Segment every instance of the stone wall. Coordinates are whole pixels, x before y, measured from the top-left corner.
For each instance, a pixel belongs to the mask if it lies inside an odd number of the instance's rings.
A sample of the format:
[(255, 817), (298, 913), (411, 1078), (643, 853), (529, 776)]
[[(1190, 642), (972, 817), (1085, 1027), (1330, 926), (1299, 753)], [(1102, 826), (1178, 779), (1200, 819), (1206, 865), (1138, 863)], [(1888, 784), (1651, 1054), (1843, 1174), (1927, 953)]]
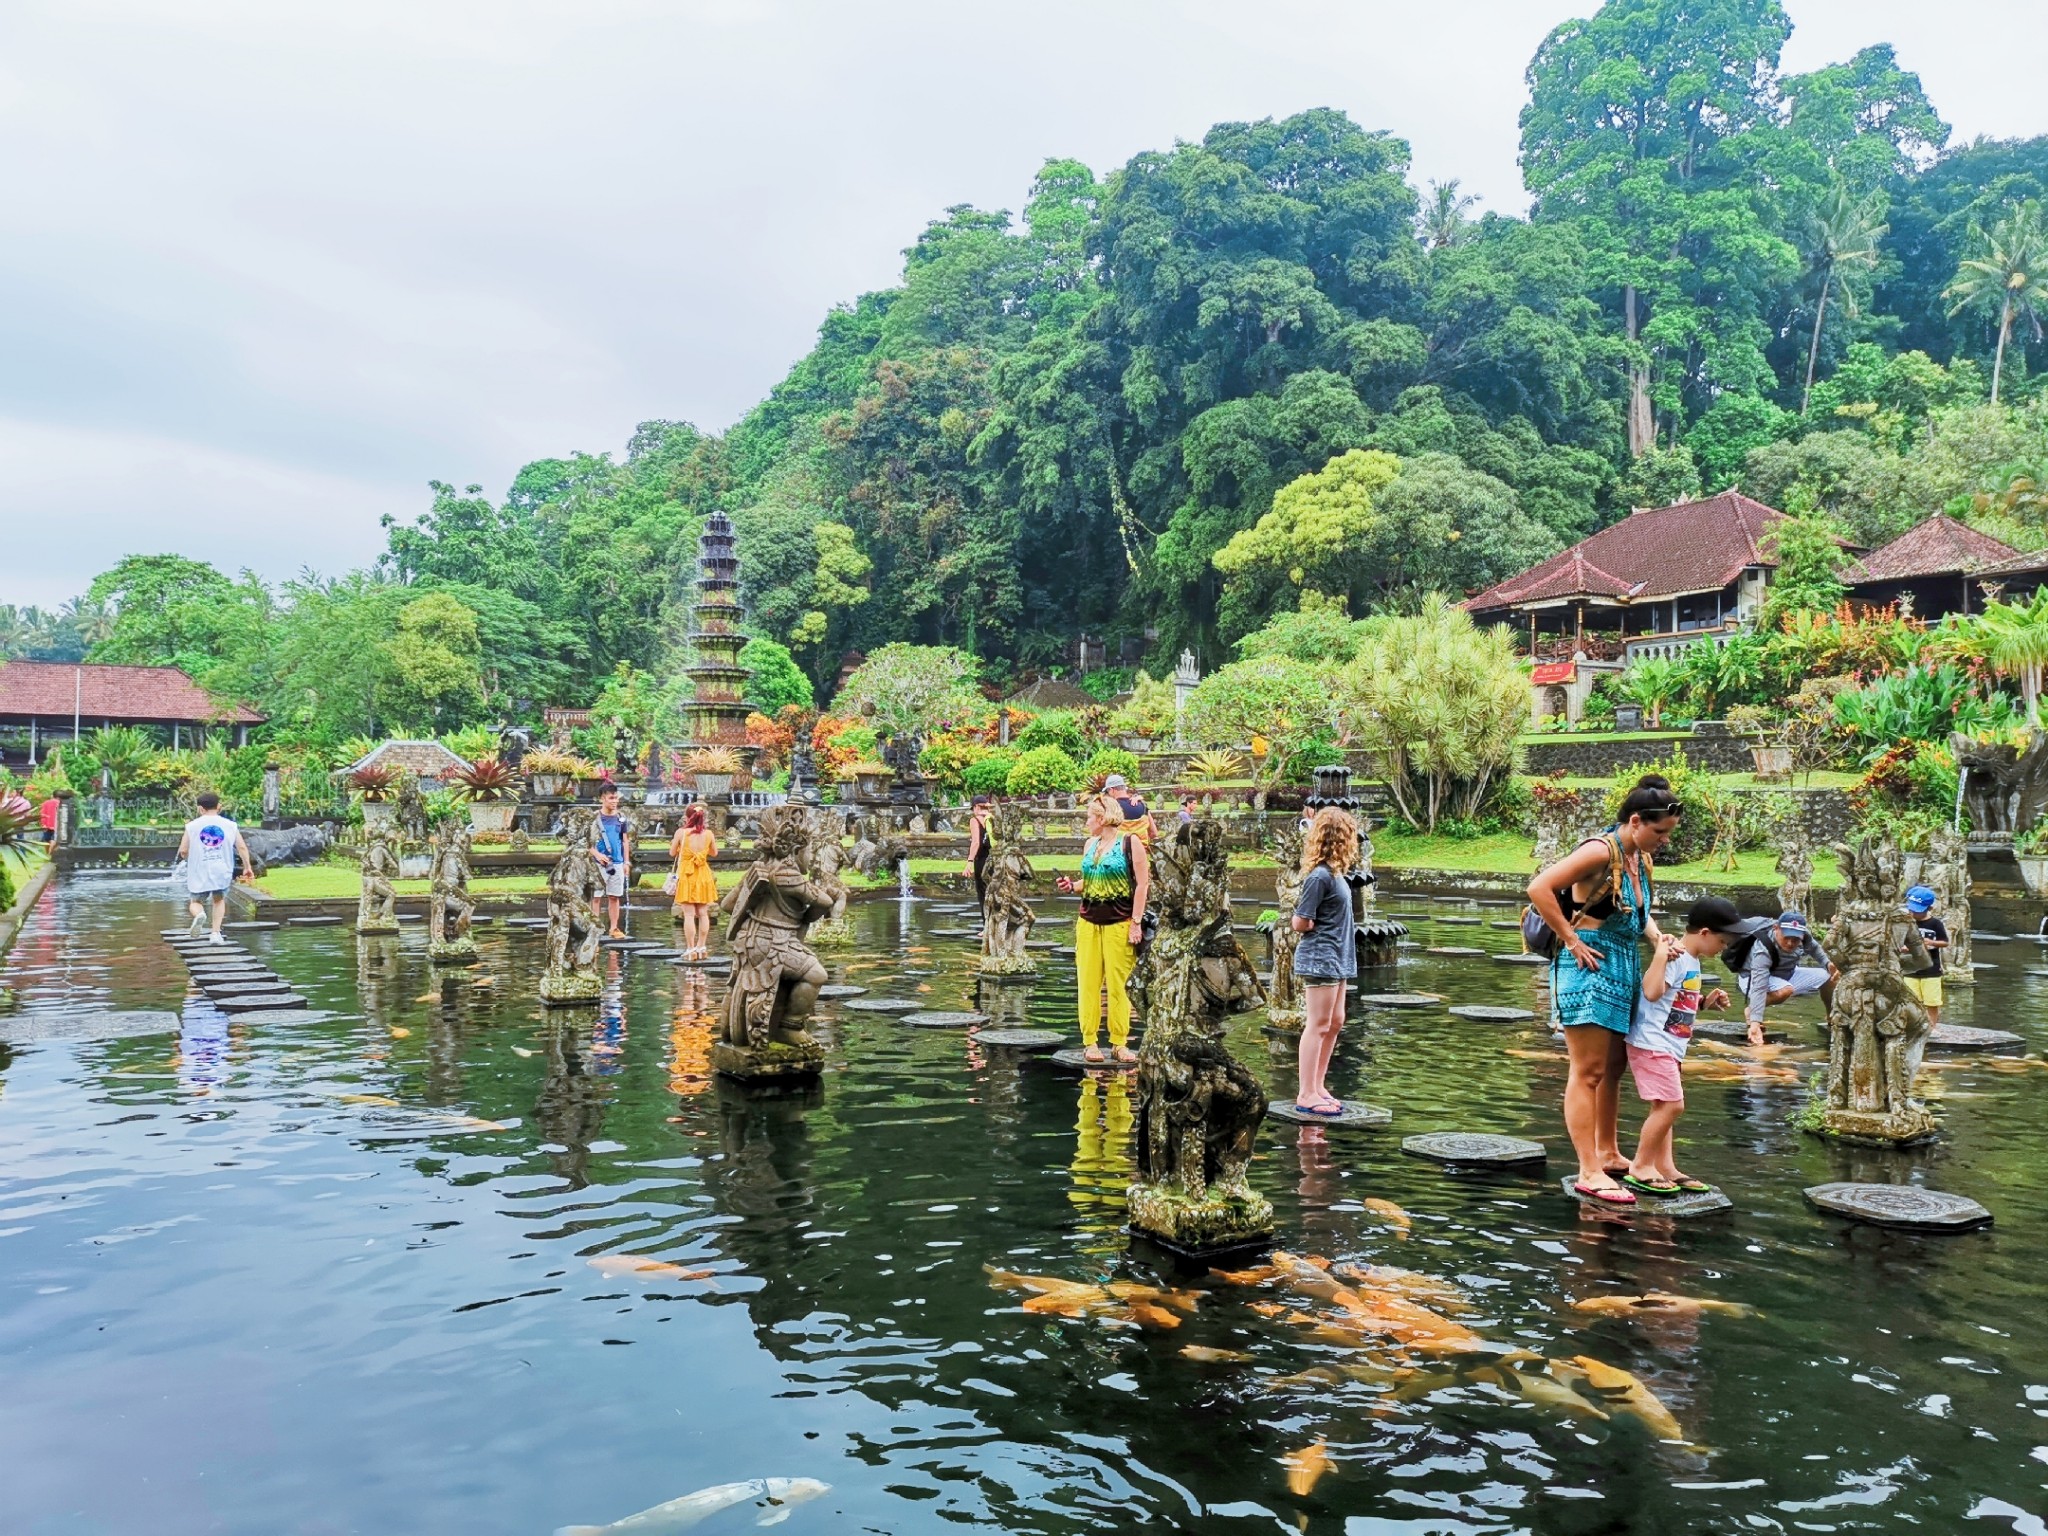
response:
[(1685, 733), (1652, 739), (1620, 739), (1598, 736), (1564, 736), (1524, 744), (1526, 772), (1537, 777), (1560, 772), (1568, 776), (1611, 778), (1628, 769), (1667, 759), (1675, 748), (1683, 748), (1689, 763), (1717, 773), (1753, 772), (1754, 762), (1747, 741), (1733, 735)]
[[(1854, 817), (1845, 791), (1832, 788), (1778, 788), (1774, 790), (1739, 790), (1735, 793), (1774, 793), (1786, 796), (1797, 805), (1800, 820), (1812, 845), (1817, 849), (1825, 849), (1847, 839), (1853, 829)], [(1606, 792), (1594, 788), (1571, 792), (1579, 805), (1576, 830), (1579, 836), (1591, 836), (1607, 825), (1605, 813)]]

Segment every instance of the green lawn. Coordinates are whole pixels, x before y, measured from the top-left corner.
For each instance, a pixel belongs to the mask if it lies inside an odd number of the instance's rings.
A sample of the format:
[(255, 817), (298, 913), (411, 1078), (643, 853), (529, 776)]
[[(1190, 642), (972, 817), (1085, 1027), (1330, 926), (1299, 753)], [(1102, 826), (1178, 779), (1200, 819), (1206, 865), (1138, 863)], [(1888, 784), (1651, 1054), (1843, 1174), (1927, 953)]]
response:
[[(267, 898), (284, 900), (357, 900), (360, 895), (360, 873), (355, 867), (338, 864), (278, 867), (269, 871), (254, 888)], [(547, 882), (545, 872), (514, 875), (473, 874), (468, 886), (472, 894), (479, 896), (533, 896), (545, 893)], [(426, 895), (431, 885), (425, 878), (394, 881), (395, 890), (401, 895)], [(647, 874), (636, 882), (636, 889), (659, 891), (661, 876)], [(720, 889), (729, 888), (739, 877), (739, 871), (717, 871)]]
[[(1853, 772), (1830, 770), (1816, 770), (1810, 775), (1798, 774), (1792, 784), (1759, 782), (1754, 773), (1715, 774), (1714, 778), (1723, 786), (1740, 790), (1775, 791), (1815, 789), (1850, 789), (1860, 782), (1861, 775)], [(1616, 776), (1592, 777), (1566, 775), (1554, 780), (1542, 780), (1575, 789), (1612, 787)]]
[[(1402, 835), (1389, 830), (1374, 833), (1376, 869), (1503, 876), (1525, 879), (1535, 871), (1528, 837), (1518, 834), (1494, 834), (1472, 839)], [(1707, 885), (1776, 887), (1780, 882), (1772, 850), (1749, 850), (1738, 855), (1732, 872), (1703, 859), (1662, 869), (1659, 876), (1668, 881)], [(1813, 884), (1816, 889), (1838, 889), (1841, 879), (1831, 853), (1816, 850)]]

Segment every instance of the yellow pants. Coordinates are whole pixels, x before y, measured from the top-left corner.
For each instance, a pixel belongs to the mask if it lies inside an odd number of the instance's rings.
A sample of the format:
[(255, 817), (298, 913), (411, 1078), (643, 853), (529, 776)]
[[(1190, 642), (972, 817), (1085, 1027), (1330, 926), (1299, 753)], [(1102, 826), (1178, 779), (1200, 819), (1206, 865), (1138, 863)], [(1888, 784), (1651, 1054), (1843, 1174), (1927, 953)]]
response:
[(1129, 939), (1129, 923), (1099, 925), (1080, 918), (1076, 923), (1075, 947), (1078, 976), (1078, 1004), (1079, 1026), (1084, 1048), (1096, 1045), (1101, 1024), (1101, 992), (1108, 990), (1108, 1039), (1113, 1049), (1126, 1047), (1130, 1032), (1131, 1008), (1126, 985), (1134, 966), (1136, 953)]

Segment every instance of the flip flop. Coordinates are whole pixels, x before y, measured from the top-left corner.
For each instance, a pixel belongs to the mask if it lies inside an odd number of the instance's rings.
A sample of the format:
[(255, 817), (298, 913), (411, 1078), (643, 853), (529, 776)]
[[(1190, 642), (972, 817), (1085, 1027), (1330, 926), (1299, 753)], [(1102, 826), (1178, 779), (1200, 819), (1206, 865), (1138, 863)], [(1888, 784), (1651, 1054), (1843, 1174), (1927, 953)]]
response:
[(1681, 1177), (1675, 1181), (1678, 1190), (1687, 1194), (1698, 1194), (1712, 1192), (1713, 1186), (1709, 1183), (1688, 1177)]
[(1327, 1118), (1340, 1118), (1344, 1111), (1341, 1103), (1333, 1103), (1329, 1105), (1303, 1105), (1297, 1101), (1294, 1107), (1299, 1113)]
[(1622, 1183), (1632, 1189), (1661, 1198), (1669, 1198), (1683, 1192), (1683, 1186), (1677, 1182), (1643, 1179), (1631, 1174), (1623, 1175)]
[(1610, 1206), (1631, 1206), (1637, 1203), (1637, 1196), (1625, 1189), (1593, 1187), (1582, 1181), (1576, 1181), (1573, 1186), (1576, 1193)]

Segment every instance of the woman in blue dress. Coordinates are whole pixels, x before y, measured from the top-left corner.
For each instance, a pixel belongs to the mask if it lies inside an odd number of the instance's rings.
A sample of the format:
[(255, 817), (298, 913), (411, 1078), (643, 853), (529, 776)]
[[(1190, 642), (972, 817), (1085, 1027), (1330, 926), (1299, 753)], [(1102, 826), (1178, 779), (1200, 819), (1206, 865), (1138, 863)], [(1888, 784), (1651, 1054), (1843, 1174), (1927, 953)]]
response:
[(1612, 1206), (1635, 1204), (1635, 1196), (1616, 1182), (1629, 1165), (1619, 1148), (1618, 1119), (1621, 1077), (1626, 1064), (1626, 1041), (1642, 985), (1642, 942), (1662, 940), (1649, 910), (1653, 896), (1653, 857), (1677, 830), (1682, 809), (1664, 777), (1643, 777), (1623, 800), (1615, 825), (1538, 873), (1528, 886), (1530, 904), (1560, 941), (1550, 972), (1554, 1017), (1565, 1037), (1570, 1060), (1563, 1112), (1578, 1161), (1577, 1190)]

